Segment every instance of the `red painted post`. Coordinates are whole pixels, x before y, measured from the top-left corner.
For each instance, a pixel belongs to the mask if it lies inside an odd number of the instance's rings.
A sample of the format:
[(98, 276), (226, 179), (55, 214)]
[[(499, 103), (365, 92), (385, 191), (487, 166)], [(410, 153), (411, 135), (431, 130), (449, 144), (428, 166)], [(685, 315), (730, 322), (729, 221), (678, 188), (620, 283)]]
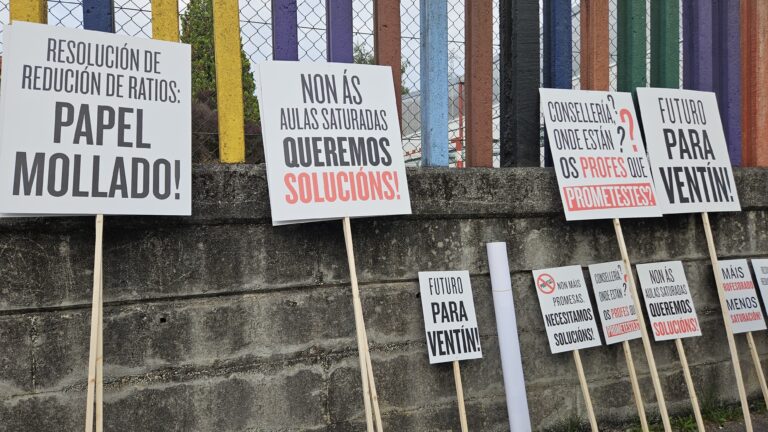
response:
[(581, 89), (588, 90), (609, 90), (609, 5), (608, 0), (581, 0), (580, 7), (581, 32), (580, 49), (580, 77)]
[(391, 66), (393, 77), (397, 107), (400, 120), (402, 120), (402, 115), (401, 111), (402, 107), (401, 100), (402, 93), (401, 46), (401, 38), (400, 0), (374, 0), (374, 54), (376, 64)]
[(493, 72), (492, 33), (493, 27), (492, 0), (465, 1), (465, 51), (466, 65), (465, 70), (466, 92), (466, 159), (468, 167), (493, 167), (493, 115), (492, 111), (493, 97)]
[(741, 8), (742, 84), (742, 156), (743, 166), (768, 166), (768, 87), (766, 83), (768, 79), (768, 3), (764, 0), (742, 0)]

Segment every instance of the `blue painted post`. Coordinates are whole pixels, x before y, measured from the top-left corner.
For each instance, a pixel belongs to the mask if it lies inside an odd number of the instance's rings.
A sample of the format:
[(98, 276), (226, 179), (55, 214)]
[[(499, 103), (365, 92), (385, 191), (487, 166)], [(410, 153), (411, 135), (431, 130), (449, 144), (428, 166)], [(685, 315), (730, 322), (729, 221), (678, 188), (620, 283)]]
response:
[(88, 30), (93, 30), (105, 32), (114, 33), (114, 5), (112, 0), (83, 0), (82, 4), (83, 12), (83, 27)]
[(420, 69), (421, 79), (420, 100), (422, 156), (422, 166), (429, 167), (447, 167), (449, 162), (448, 153), (448, 61), (447, 2), (443, 0), (420, 0)]
[(272, 0), (272, 28), (273, 60), (298, 61), (298, 39), (297, 16), (297, 4), (296, 0)]
[(327, 58), (329, 62), (353, 63), (353, 17), (352, 0), (326, 0), (327, 26)]
[(739, 0), (683, 0), (683, 88), (716, 92), (731, 162), (735, 166), (740, 166), (742, 158), (741, 98), (741, 55), (739, 9)]
[[(543, 81), (542, 86), (548, 88), (559, 88), (568, 89), (572, 88), (573, 73), (572, 68), (572, 7), (571, 0), (544, 0), (543, 7)], [(552, 158), (548, 143), (544, 148), (544, 158), (545, 166), (553, 166)]]

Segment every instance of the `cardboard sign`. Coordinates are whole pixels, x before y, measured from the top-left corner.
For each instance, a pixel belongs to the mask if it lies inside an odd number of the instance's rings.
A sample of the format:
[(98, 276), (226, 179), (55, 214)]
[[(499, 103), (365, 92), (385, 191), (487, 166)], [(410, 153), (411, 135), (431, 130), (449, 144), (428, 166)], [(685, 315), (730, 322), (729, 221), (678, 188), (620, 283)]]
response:
[(411, 214), (410, 202), (404, 165), (401, 136), (390, 67), (332, 63), (266, 62), (258, 65), (259, 99), (272, 217), (274, 225), (351, 217)]
[(419, 272), (419, 278), (421, 298), (430, 364), (482, 358), (482, 352), (476, 318), (473, 298), (469, 275), (468, 271), (437, 271), (435, 272)]
[(766, 325), (760, 304), (746, 259), (736, 259), (732, 260), (723, 260), (719, 261), (726, 301), (734, 334), (765, 330)]
[(4, 29), (4, 51), (2, 69), (2, 130), (0, 134), (0, 213), (25, 214), (101, 214), (191, 215), (191, 62), (189, 45), (15, 21)]
[(649, 317), (655, 340), (662, 341), (697, 336), (701, 336), (701, 330), (681, 260), (664, 262), (645, 264), (640, 264), (636, 266), (647, 313)]
[(604, 336), (607, 345), (619, 342), (640, 338), (641, 332), (631, 294), (628, 290), (628, 276), (622, 261), (614, 261), (605, 263), (590, 265), (589, 270), (593, 289), (597, 303)]
[(764, 302), (768, 302), (768, 259), (753, 259), (751, 260), (758, 286)]
[(537, 270), (532, 271), (551, 351), (553, 354), (602, 345), (582, 271), (580, 266), (575, 265), (565, 267)]
[(547, 135), (567, 220), (578, 220), (661, 216), (660, 211), (657, 207), (653, 179), (645, 152), (631, 94), (627, 93), (552, 89), (540, 88), (541, 110), (544, 116)]
[(735, 184), (716, 98), (715, 93), (686, 90), (654, 88), (638, 88), (637, 93), (649, 155), (657, 188), (658, 203), (664, 213), (678, 213), (736, 211), (741, 209)]

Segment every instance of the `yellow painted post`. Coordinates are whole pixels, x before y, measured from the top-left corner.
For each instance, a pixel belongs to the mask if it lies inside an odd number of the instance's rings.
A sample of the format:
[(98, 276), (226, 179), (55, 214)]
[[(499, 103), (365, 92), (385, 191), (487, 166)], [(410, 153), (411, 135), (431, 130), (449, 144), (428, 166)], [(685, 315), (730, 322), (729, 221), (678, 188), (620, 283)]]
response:
[(179, 42), (179, 27), (178, 0), (151, 0), (152, 16), (152, 33), (153, 39), (175, 42)]
[(11, 21), (24, 21), (47, 24), (47, 17), (48, 13), (46, 0), (10, 0), (10, 17)]
[(222, 163), (243, 163), (245, 158), (243, 93), (242, 78), (242, 68), (238, 0), (213, 0), (214, 37), (217, 97), (219, 128), (219, 158)]

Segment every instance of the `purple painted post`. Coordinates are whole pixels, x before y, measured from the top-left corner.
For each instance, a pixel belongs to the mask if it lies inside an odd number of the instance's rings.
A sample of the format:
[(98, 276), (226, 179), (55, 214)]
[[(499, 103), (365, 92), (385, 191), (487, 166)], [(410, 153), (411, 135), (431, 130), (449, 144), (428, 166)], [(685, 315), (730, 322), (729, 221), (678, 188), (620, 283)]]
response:
[(296, 0), (272, 0), (272, 22), (273, 60), (298, 61), (298, 42), (297, 19), (297, 4)]
[(739, 0), (683, 0), (683, 56), (683, 88), (715, 92), (717, 96), (723, 125), (731, 161), (734, 166), (740, 166), (742, 155), (741, 107), (741, 55), (739, 21)]
[(327, 26), (327, 58), (329, 62), (353, 63), (353, 13), (352, 0), (326, 0)]

